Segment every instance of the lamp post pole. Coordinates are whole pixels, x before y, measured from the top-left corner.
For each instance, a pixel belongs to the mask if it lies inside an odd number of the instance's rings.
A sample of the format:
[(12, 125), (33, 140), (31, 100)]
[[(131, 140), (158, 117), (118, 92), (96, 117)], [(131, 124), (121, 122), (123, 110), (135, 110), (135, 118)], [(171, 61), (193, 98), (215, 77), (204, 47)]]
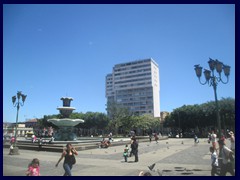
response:
[(218, 136), (220, 140), (221, 137), (221, 131), (222, 133), (221, 125), (221, 121), (219, 113), (219, 108), (217, 96), (217, 89), (216, 78), (214, 78), (213, 83), (214, 94), (215, 100), (216, 109), (217, 113), (216, 111), (217, 118), (218, 132)]
[[(219, 112), (219, 108), (217, 96), (217, 86), (218, 82), (222, 82), (223, 84), (227, 84), (229, 80), (230, 68), (230, 66), (224, 64), (216, 59), (216, 60), (209, 58), (209, 60), (208, 62), (210, 70), (204, 69), (204, 75), (206, 80), (203, 84), (200, 79), (200, 78), (202, 74), (202, 67), (199, 65), (195, 65), (195, 71), (200, 83), (201, 84), (203, 85), (208, 84), (209, 86), (213, 86), (214, 92), (215, 101), (216, 109), (217, 120), (218, 132), (218, 138), (220, 139), (222, 134), (221, 133), (221, 122)], [(222, 69), (224, 72), (224, 73), (227, 78), (226, 82), (223, 81), (221, 75)], [(214, 70), (216, 70), (219, 75), (218, 77), (214, 75)]]
[[(21, 91), (18, 91), (17, 94), (17, 96), (13, 96), (12, 98), (13, 106), (16, 107), (17, 107), (16, 123), (15, 128), (14, 144), (13, 154), (19, 154), (17, 144), (17, 135), (18, 121), (18, 117), (20, 106), (20, 105), (23, 106), (26, 98), (28, 96), (23, 94), (22, 95)], [(20, 99), (22, 99), (22, 102), (20, 102)], [(16, 101), (17, 98), (17, 103)]]

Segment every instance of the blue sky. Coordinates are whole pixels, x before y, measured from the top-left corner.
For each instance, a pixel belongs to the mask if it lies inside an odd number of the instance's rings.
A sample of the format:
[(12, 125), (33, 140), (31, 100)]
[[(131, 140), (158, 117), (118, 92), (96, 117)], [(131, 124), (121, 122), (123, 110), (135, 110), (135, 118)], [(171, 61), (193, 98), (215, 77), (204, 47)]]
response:
[(57, 106), (62, 106), (61, 97), (66, 96), (73, 97), (72, 106), (76, 108), (75, 112), (106, 112), (105, 83), (105, 76), (110, 73), (115, 64), (148, 58), (152, 58), (158, 63), (160, 72), (160, 105), (161, 111), (170, 111), (183, 105), (199, 104), (214, 100), (213, 88), (206, 85), (200, 85), (194, 71), (194, 65), (199, 64), (204, 68), (208, 69), (208, 63), (209, 57), (219, 60), (226, 64), (231, 66), (230, 79), (228, 84), (219, 83), (217, 91), (218, 99), (229, 97), (235, 98), (235, 5), (225, 4), (188, 5), (180, 4), (176, 5), (158, 4), (151, 5), (145, 4), (139, 5), (135, 4), (131, 5), (86, 5), (82, 4), (74, 5), (66, 4), (60, 5), (52, 4), (42, 5), (32, 4), (10, 5), (4, 4), (3, 9), (3, 122), (16, 122), (16, 107), (12, 106), (11, 98), (19, 91), (27, 95), (26, 101), (19, 113), (19, 121), (32, 118), (40, 118), (44, 115), (58, 114)]

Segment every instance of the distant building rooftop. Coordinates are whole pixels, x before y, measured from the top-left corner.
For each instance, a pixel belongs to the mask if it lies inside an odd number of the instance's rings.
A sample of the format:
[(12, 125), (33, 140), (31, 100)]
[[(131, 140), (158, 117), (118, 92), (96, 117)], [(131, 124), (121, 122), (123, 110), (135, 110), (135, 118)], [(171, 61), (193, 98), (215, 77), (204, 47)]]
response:
[(27, 120), (26, 123), (32, 123), (37, 122), (37, 119), (29, 119), (31, 120)]

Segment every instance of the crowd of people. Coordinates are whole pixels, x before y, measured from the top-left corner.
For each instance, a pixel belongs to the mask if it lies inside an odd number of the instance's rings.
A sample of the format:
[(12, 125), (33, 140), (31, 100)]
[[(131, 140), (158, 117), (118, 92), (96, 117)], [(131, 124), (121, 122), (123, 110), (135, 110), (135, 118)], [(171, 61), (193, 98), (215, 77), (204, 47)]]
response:
[[(211, 172), (211, 176), (219, 175), (222, 176), (226, 176), (227, 173), (229, 173), (233, 176), (235, 176), (235, 157), (234, 159), (235, 153), (235, 137), (233, 132), (231, 131), (228, 132), (228, 137), (223, 136), (218, 139), (220, 140), (217, 140), (217, 135), (216, 135), (214, 130), (213, 129), (210, 135), (209, 133), (208, 139), (209, 144), (211, 141), (211, 145), (209, 149), (211, 153), (211, 165), (212, 167)], [(226, 140), (229, 139), (230, 141), (230, 147), (227, 147), (227, 143)]]
[[(222, 176), (226, 176), (227, 173), (230, 173), (233, 177), (235, 174), (235, 137), (233, 132), (231, 131), (228, 132), (228, 137), (223, 136), (219, 138), (213, 129), (212, 131), (208, 136), (208, 142), (210, 145), (209, 150), (211, 154), (211, 176), (219, 175)], [(76, 162), (75, 155), (79, 155), (77, 151), (70, 143), (67, 143), (66, 148), (64, 148), (60, 158), (55, 165), (57, 168), (62, 159), (64, 159), (63, 166), (65, 172), (63, 176), (71, 176), (71, 170), (73, 166)], [(135, 133), (130, 139), (130, 143), (125, 145), (123, 152), (124, 161), (128, 163), (128, 158), (134, 156), (134, 162), (139, 162), (138, 151), (138, 146), (139, 146), (137, 138), (136, 138)], [(40, 176), (40, 163), (38, 158), (34, 158), (29, 165), (25, 175), (29, 176)], [(100, 144), (101, 148), (108, 148), (113, 140), (112, 133), (109, 133), (107, 137), (102, 140)], [(153, 137), (157, 144), (159, 138), (157, 133), (149, 135), (149, 139), (151, 143)], [(13, 136), (10, 141), (10, 149), (9, 154), (11, 155), (13, 152), (13, 146), (15, 142), (15, 138)], [(139, 176), (151, 176), (151, 173), (142, 171), (139, 174)], [(42, 147), (42, 138), (40, 137), (38, 141), (39, 145), (39, 151)], [(195, 134), (194, 139), (194, 143), (199, 143), (198, 137)], [(36, 142), (36, 136), (32, 135), (32, 143)], [(227, 146), (227, 140), (231, 141), (230, 142), (230, 147)]]

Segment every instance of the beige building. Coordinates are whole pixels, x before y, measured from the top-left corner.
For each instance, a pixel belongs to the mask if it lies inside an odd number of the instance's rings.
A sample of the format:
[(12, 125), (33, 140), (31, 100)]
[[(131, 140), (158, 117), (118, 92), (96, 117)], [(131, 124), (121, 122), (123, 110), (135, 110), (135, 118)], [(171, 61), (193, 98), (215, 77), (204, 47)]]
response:
[(129, 62), (125, 63), (117, 64), (113, 67), (112, 73), (106, 76), (106, 95), (107, 101), (114, 101), (128, 108), (132, 112), (137, 115), (147, 114), (145, 113), (151, 114), (155, 117), (160, 117), (160, 89), (159, 70), (158, 65), (151, 57), (150, 59), (146, 59)]
[(170, 113), (166, 111), (162, 111), (160, 114), (160, 123), (164, 123), (166, 116), (170, 115)]
[[(24, 136), (28, 133), (33, 133), (33, 128), (25, 127), (25, 124), (23, 124), (19, 123), (17, 126), (17, 136)], [(11, 124), (4, 125), (3, 128), (3, 135), (15, 136), (13, 135), (15, 135), (15, 131), (16, 127), (15, 123), (11, 123)]]

